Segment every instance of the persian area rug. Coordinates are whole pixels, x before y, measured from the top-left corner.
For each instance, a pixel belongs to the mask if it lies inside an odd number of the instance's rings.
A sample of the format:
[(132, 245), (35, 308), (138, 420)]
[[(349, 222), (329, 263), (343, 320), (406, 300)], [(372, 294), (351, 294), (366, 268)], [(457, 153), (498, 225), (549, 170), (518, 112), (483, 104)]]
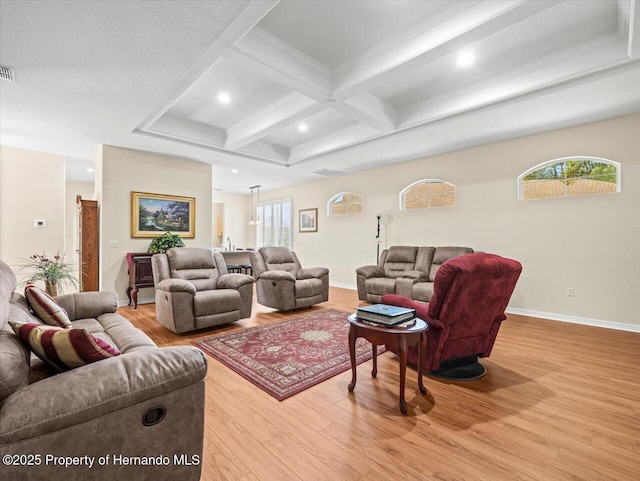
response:
[[(285, 321), (252, 327), (191, 342), (196, 346), (231, 369), (279, 400), (287, 398), (351, 368), (348, 340), (349, 324), (347, 317), (350, 313), (333, 309), (327, 309)], [(359, 364), (372, 358), (372, 345), (360, 337), (356, 343), (356, 362)], [(385, 351), (384, 346), (378, 346), (378, 354)]]

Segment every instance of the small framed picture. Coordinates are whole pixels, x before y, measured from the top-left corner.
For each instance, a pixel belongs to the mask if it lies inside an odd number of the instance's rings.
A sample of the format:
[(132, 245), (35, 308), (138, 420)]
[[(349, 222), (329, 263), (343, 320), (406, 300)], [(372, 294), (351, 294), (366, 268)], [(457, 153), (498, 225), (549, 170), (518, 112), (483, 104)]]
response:
[(311, 209), (303, 209), (299, 210), (299, 232), (318, 232), (317, 220), (318, 208), (313, 208)]

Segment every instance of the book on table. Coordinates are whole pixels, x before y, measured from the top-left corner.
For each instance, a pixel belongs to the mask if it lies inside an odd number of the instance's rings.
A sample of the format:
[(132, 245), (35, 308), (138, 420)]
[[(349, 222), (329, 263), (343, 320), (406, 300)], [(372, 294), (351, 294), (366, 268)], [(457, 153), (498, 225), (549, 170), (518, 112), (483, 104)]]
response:
[(383, 325), (388, 325), (390, 326), (402, 323), (411, 319), (415, 318), (415, 309), (393, 306), (382, 304), (378, 304), (370, 306), (356, 308), (356, 317), (359, 319)]

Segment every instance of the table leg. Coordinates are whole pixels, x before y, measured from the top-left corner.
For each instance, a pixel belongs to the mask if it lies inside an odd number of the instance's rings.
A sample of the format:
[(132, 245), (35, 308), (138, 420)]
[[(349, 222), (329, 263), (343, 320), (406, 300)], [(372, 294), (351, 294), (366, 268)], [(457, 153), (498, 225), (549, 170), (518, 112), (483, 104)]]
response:
[(137, 309), (137, 295), (138, 291), (137, 287), (134, 287), (131, 292), (131, 294), (133, 301), (133, 305), (134, 309)]
[(406, 415), (407, 409), (405, 398), (405, 381), (406, 377), (407, 357), (408, 354), (407, 351), (406, 341), (404, 336), (400, 336), (398, 342), (398, 355), (400, 363), (400, 386), (399, 395), (400, 399), (399, 404), (401, 413)]
[(376, 378), (377, 374), (377, 349), (378, 345), (372, 344), (372, 358), (373, 362), (372, 375), (373, 378)]
[(423, 375), (424, 363), (426, 355), (426, 347), (427, 341), (426, 334), (422, 333), (420, 336), (419, 347), (419, 352), (418, 375), (418, 384), (420, 392), (424, 395), (427, 391), (423, 383)]
[(352, 372), (352, 379), (348, 387), (349, 392), (353, 392), (354, 388), (356, 384), (356, 357), (355, 346), (356, 340), (355, 327), (351, 324), (349, 332), (349, 347), (351, 364)]
[(129, 302), (128, 302), (127, 306), (131, 305), (132, 300), (131, 297), (131, 292), (132, 288), (130, 286), (126, 288), (126, 293), (128, 297)]

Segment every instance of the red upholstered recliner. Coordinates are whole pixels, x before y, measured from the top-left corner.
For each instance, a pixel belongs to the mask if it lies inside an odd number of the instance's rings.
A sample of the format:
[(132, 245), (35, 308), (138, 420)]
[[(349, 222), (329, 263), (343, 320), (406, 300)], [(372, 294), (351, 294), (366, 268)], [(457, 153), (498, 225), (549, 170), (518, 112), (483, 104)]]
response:
[[(430, 374), (451, 379), (472, 380), (483, 376), (486, 369), (477, 361), (477, 357), (489, 357), (501, 323), (506, 317), (504, 313), (522, 269), (521, 264), (517, 261), (486, 253), (473, 253), (454, 258), (444, 263), (437, 273), (434, 283), (434, 294), (428, 304), (419, 303), (398, 295), (384, 295), (380, 301), (384, 304), (415, 308), (417, 316), (428, 323), (426, 360), (424, 370)], [(418, 365), (418, 350), (414, 347), (408, 352), (408, 362)], [(387, 350), (395, 351), (390, 345)]]

